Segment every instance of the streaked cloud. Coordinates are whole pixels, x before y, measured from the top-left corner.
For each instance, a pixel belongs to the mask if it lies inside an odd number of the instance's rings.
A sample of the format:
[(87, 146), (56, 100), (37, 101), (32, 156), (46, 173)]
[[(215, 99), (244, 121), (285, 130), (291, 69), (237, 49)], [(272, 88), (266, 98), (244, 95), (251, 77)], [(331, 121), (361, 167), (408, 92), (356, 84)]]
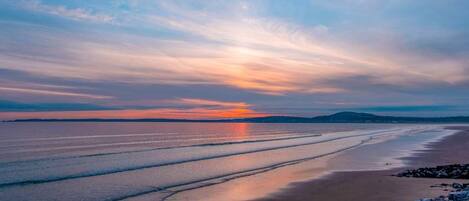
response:
[(55, 112), (1, 112), (2, 119), (18, 119), (41, 118), (70, 118), (74, 119), (83, 118), (121, 118), (125, 119), (146, 118), (166, 118), (189, 119), (213, 119), (232, 118), (253, 117), (266, 116), (266, 113), (260, 113), (247, 109), (210, 109), (194, 108), (192, 109), (164, 109), (130, 110), (108, 110), (86, 111), (77, 111)]
[(33, 11), (46, 13), (48, 14), (80, 21), (100, 22), (101, 23), (109, 23), (113, 21), (113, 17), (109, 15), (103, 14), (98, 13), (87, 9), (79, 8), (69, 8), (63, 5), (53, 5), (45, 4), (39, 0), (23, 0), (19, 2), (21, 2), (24, 7)]
[(16, 102), (12, 101), (0, 100), (0, 112), (39, 112), (62, 111), (78, 111), (101, 110), (110, 110), (115, 108), (96, 105), (91, 104), (75, 103), (28, 103)]
[(170, 100), (162, 100), (152, 107), (142, 108), (139, 106), (106, 106), (83, 103), (28, 103), (0, 100), (0, 114), (2, 119), (33, 118), (158, 118), (173, 118), (202, 119), (207, 118), (211, 119), (230, 118), (255, 117), (269, 115), (249, 109), (253, 106), (243, 102), (236, 102), (183, 98)]
[(114, 97), (108, 96), (97, 95), (89, 94), (79, 93), (60, 91), (43, 90), (39, 89), (21, 88), (5, 87), (1, 87), (0, 85), (0, 91), (7, 92), (17, 93), (36, 94), (41, 95), (58, 96), (62, 96), (79, 97), (83, 98), (100, 99), (110, 99)]
[(360, 111), (377, 112), (405, 112), (412, 111), (410, 112), (427, 111), (442, 111), (456, 109), (458, 108), (456, 106), (440, 105), (407, 105), (405, 106), (381, 106), (371, 107), (355, 108), (351, 108), (351, 109)]
[(175, 101), (180, 103), (192, 105), (207, 106), (217, 106), (226, 107), (245, 108), (252, 106), (248, 104), (243, 102), (228, 102), (212, 100), (200, 99), (187, 98), (183, 98)]

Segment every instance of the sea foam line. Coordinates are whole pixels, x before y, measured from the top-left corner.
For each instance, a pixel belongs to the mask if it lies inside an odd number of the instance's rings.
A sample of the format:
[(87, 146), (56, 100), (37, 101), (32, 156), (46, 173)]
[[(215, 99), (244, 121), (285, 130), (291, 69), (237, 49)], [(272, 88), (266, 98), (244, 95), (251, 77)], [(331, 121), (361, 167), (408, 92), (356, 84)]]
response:
[[(89, 139), (100, 138), (107, 138), (130, 137), (134, 137), (155, 136), (176, 135), (181, 133), (172, 132), (164, 133), (165, 132), (160, 133), (156, 132), (157, 133), (132, 133), (112, 135), (93, 135), (75, 136), (71, 136), (49, 137), (38, 138), (16, 139), (12, 139), (0, 140), (0, 143), (21, 142), (38, 141), (46, 141), (69, 140)], [(298, 133), (298, 131), (260, 131), (258, 132), (254, 132), (251, 134), (256, 135), (265, 133), (276, 134), (281, 134)], [(218, 134), (216, 133), (212, 133), (206, 134), (206, 132), (203, 136), (211, 135), (214, 136)], [(199, 134), (193, 134), (191, 135), (184, 135), (187, 136), (202, 136)], [(300, 131), (303, 132), (310, 132), (308, 131)]]
[[(347, 147), (331, 152), (312, 157), (287, 161), (264, 167), (243, 171), (235, 173), (217, 176), (200, 180), (179, 184), (155, 188), (150, 190), (146, 190), (139, 192), (122, 196), (117, 198), (111, 198), (105, 201), (119, 201), (146, 195), (165, 191), (169, 193), (160, 200), (164, 201), (177, 194), (183, 192), (193, 190), (223, 183), (236, 179), (250, 176), (259, 174), (273, 170), (279, 168), (293, 165), (307, 161), (319, 158), (326, 156), (335, 154), (355, 148), (366, 144), (371, 141), (378, 136), (370, 136), (367, 140), (363, 140), (359, 143), (353, 146)], [(414, 130), (410, 130), (409, 133), (415, 132), (419, 133), (426, 132), (439, 132), (448, 131), (447, 129), (437, 130), (416, 129)], [(438, 138), (437, 141), (456, 132), (444, 132), (442, 137)], [(179, 190), (170, 190), (178, 187), (184, 187)], [(192, 186), (192, 185), (200, 183), (199, 185)], [(212, 180), (216, 180), (212, 182), (207, 182)], [(189, 186), (185, 188), (184, 186)]]
[[(106, 143), (87, 145), (83, 145), (63, 146), (48, 148), (35, 148), (6, 151), (3, 151), (2, 154), (9, 153), (17, 153), (38, 152), (52, 151), (63, 150), (79, 149), (88, 148), (94, 148), (115, 146), (128, 145), (134, 145), (151, 144), (161, 142), (178, 142), (193, 141), (216, 140), (243, 139), (247, 137), (241, 136), (224, 136), (220, 137), (219, 135), (211, 135), (209, 136), (204, 136), (204, 138), (178, 138), (172, 139), (150, 140), (138, 141), (122, 142)], [(55, 145), (53, 144), (29, 144), (24, 145), (23, 143), (18, 145), (14, 145), (0, 146), (0, 149), (8, 148), (23, 147), (34, 146)], [(290, 134), (273, 134), (271, 135), (259, 135), (251, 138), (266, 138), (270, 136), (278, 136), (279, 138), (283, 136), (294, 136)], [(188, 137), (195, 136), (200, 137), (200, 135), (189, 135), (184, 137)]]
[[(146, 152), (160, 150), (174, 149), (183, 148), (197, 147), (210, 146), (219, 146), (237, 144), (252, 143), (265, 142), (274, 141), (287, 140), (304, 138), (317, 137), (322, 136), (322, 134), (310, 134), (308, 135), (297, 136), (289, 137), (283, 137), (267, 139), (252, 140), (232, 141), (228, 142), (212, 143), (195, 144), (189, 145), (177, 146), (161, 147), (148, 149), (144, 149), (131, 151), (113, 152), (83, 155), (75, 156), (61, 157), (49, 158), (29, 160), (20, 161), (16, 161), (4, 163), (0, 163), (0, 166), (5, 166), (14, 164), (46, 161), (61, 160), (66, 159), (81, 158), (101, 156), (105, 156), (123, 154), (133, 153)], [(88, 148), (95, 148), (90, 145)], [(111, 143), (114, 144), (116, 143)]]
[[(144, 191), (115, 198), (106, 199), (106, 201), (119, 201), (149, 194), (163, 191), (167, 191), (171, 192), (168, 196), (163, 197), (162, 201), (163, 201), (177, 194), (182, 192), (201, 188), (209, 186), (224, 183), (236, 179), (240, 178), (254, 175), (274, 170), (283, 167), (294, 165), (303, 162), (316, 159), (327, 156), (335, 154), (351, 149), (358, 147), (364, 144), (372, 139), (370, 136), (367, 140), (362, 140), (360, 143), (331, 152), (326, 153), (311, 157), (282, 162), (267, 166), (248, 170), (241, 171), (233, 173), (221, 175), (194, 181), (160, 187), (156, 187), (153, 189)], [(189, 185), (197, 184), (198, 182), (202, 184), (186, 188), (180, 189), (182, 190), (171, 191), (172, 187), (173, 188), (181, 187)], [(203, 183), (212, 180), (219, 180), (209, 183)]]
[(226, 154), (207, 157), (197, 158), (185, 160), (168, 162), (164, 163), (151, 164), (126, 168), (118, 168), (106, 170), (98, 171), (91, 173), (75, 174), (64, 176), (60, 176), (41, 179), (34, 179), (19, 181), (3, 183), (0, 184), (0, 188), (13, 186), (26, 185), (46, 183), (67, 180), (89, 177), (105, 175), (138, 170), (159, 167), (173, 165), (192, 162), (199, 161), (214, 159), (219, 158), (260, 152), (276, 150), (309, 145), (316, 144), (350, 138), (365, 136), (381, 135), (401, 129), (394, 129), (396, 130), (377, 131), (369, 133), (360, 134), (356, 135), (339, 137), (323, 140), (307, 143), (303, 143), (285, 146), (268, 148), (253, 150), (242, 152), (238, 152)]

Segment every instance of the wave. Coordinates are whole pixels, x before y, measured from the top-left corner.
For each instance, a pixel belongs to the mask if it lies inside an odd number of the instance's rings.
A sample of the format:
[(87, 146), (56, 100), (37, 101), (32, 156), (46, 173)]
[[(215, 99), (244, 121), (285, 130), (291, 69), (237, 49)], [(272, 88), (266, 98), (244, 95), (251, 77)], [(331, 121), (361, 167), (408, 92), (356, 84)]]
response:
[[(403, 129), (390, 129), (336, 137), (324, 136), (326, 139), (304, 142), (302, 137), (278, 140), (273, 143), (271, 142), (275, 140), (263, 141), (250, 141), (235, 143), (193, 145), (185, 147), (166, 148), (167, 152), (161, 153), (162, 149), (158, 149), (157, 152), (152, 152), (141, 155), (130, 155), (141, 152), (126, 152), (113, 155), (118, 157), (109, 157), (109, 155), (104, 155), (94, 156), (85, 160), (71, 159), (67, 159), (54, 161), (34, 162), (31, 164), (33, 169), (24, 169), (19, 165), (12, 164), (6, 166), (2, 164), (3, 173), (8, 173), (1, 177), (3, 181), (0, 185), (0, 187), (46, 183), (88, 177), (98, 176), (118, 173), (179, 164), (220, 158), (239, 155), (269, 151), (303, 146), (328, 142), (344, 139), (364, 136), (383, 135), (398, 131)], [(152, 158), (154, 154), (166, 155), (168, 154), (176, 156), (166, 160), (159, 158)], [(73, 170), (67, 169), (68, 173), (61, 173), (55, 169), (59, 168), (66, 169), (67, 166), (74, 166)], [(126, 158), (133, 158), (135, 161), (131, 164), (126, 162)], [(257, 146), (239, 146), (247, 143), (255, 143)], [(30, 171), (37, 171), (41, 168), (40, 175), (35, 175)], [(15, 171), (15, 176), (8, 176), (9, 171)], [(188, 153), (196, 155), (186, 155)], [(316, 136), (308, 136), (311, 138)]]
[[(366, 140), (361, 141), (361, 142), (351, 146), (331, 152), (326, 153), (311, 157), (308, 157), (294, 160), (286, 161), (263, 167), (236, 172), (212, 177), (194, 181), (159, 187), (156, 187), (152, 189), (125, 195), (122, 195), (118, 197), (106, 199), (106, 201), (118, 201), (136, 197), (148, 194), (153, 193), (164, 191), (170, 192), (170, 194), (162, 198), (163, 201), (177, 194), (185, 191), (192, 190), (209, 186), (223, 183), (227, 182), (231, 180), (254, 175), (262, 173), (283, 167), (293, 165), (310, 160), (312, 160), (330, 155), (336, 154), (347, 150), (355, 148), (364, 144), (372, 139), (372, 136)], [(172, 188), (182, 187), (185, 186), (189, 186), (189, 187), (179, 190), (171, 191)], [(195, 186), (190, 186), (194, 184), (200, 184)], [(204, 183), (204, 182), (212, 181), (208, 183)]]
[[(130, 137), (134, 137), (157, 136), (161, 136), (176, 135), (181, 133), (173, 132), (169, 132), (167, 133), (130, 133), (126, 134), (104, 135), (92, 135), (74, 136), (70, 136), (48, 137), (38, 138), (16, 139), (10, 139), (0, 140), (0, 143), (23, 142), (46, 141), (71, 140), (91, 139), (102, 138), (109, 138)], [(263, 131), (259, 132), (254, 132), (251, 134), (256, 135), (263, 135), (263, 133), (266, 133), (274, 135), (282, 134), (286, 134), (299, 133), (296, 131)], [(203, 136), (220, 136), (216, 133), (212, 133), (210, 134), (204, 133)], [(192, 135), (183, 135), (186, 136), (200, 136), (200, 134), (194, 134)], [(304, 132), (311, 132), (309, 131), (301, 131)]]
[[(159, 187), (159, 189), (154, 189), (153, 191), (147, 190), (136, 193), (131, 194), (123, 195), (117, 198), (107, 200), (109, 201), (118, 201), (137, 197), (159, 192), (164, 192), (169, 193), (165, 196), (163, 196), (161, 200), (164, 201), (180, 193), (187, 191), (193, 190), (223, 183), (236, 179), (240, 178), (254, 175), (270, 171), (279, 168), (292, 165), (319, 158), (335, 154), (352, 149), (356, 148), (368, 143), (376, 143), (380, 141), (373, 142), (378, 136), (372, 136), (367, 139), (360, 142), (354, 145), (343, 148), (338, 150), (315, 156), (278, 163), (273, 165), (251, 170), (243, 171), (238, 174), (220, 175), (222, 176), (196, 181), (190, 183), (174, 185), (174, 186)], [(456, 132), (445, 129), (434, 129), (430, 130), (424, 129), (413, 129), (407, 131), (406, 134), (417, 134), (424, 133), (428, 134), (435, 133), (441, 133), (440, 137), (430, 141), (431, 142), (441, 140), (442, 137), (450, 135)], [(173, 188), (179, 188), (174, 190)]]
[[(233, 141), (214, 143), (208, 143), (196, 144), (177, 146), (161, 147), (146, 149), (142, 149), (130, 151), (113, 152), (93, 154), (64, 157), (60, 157), (39, 159), (21, 161), (17, 161), (2, 163), (0, 163), (0, 166), (16, 164), (35, 162), (59, 160), (77, 158), (81, 158), (101, 156), (105, 156), (121, 154), (134, 153), (153, 151), (160, 150), (172, 149), (193, 147), (216, 146), (230, 145), (237, 144), (251, 143), (262, 142), (277, 141), (284, 140), (297, 139), (304, 138), (317, 137), (321, 136), (323, 134), (312, 134), (308, 135), (297, 136), (287, 137), (282, 137), (266, 139), (254, 140), (249, 140)], [(145, 142), (149, 141), (145, 141), (141, 142), (117, 143), (112, 143), (93, 145), (69, 146), (66, 148), (97, 148), (103, 146), (111, 146), (109, 145), (118, 146), (116, 145), (141, 144), (139, 143), (146, 144)], [(56, 150), (61, 150), (63, 149), (48, 148), (47, 150), (51, 151)], [(149, 143), (156, 142), (150, 140)], [(208, 138), (203, 138), (201, 140), (205, 140)], [(19, 153), (18, 151), (14, 153)]]
[[(5, 151), (2, 152), (3, 154), (8, 153), (17, 153), (38, 152), (53, 151), (62, 150), (81, 149), (92, 148), (109, 147), (113, 146), (134, 145), (138, 145), (159, 143), (180, 142), (202, 141), (213, 140), (227, 140), (244, 139), (244, 136), (236, 137), (217, 137), (205, 136), (202, 138), (191, 138), (187, 139), (187, 138), (172, 139), (150, 140), (138, 141), (124, 142), (106, 143), (87, 145), (83, 145), (63, 146), (48, 148), (34, 148), (17, 150)], [(33, 145), (16, 145), (0, 146), (0, 148), (13, 148), (29, 146), (38, 146), (38, 143)], [(265, 138), (269, 136), (256, 136), (256, 138)], [(271, 136), (276, 136), (281, 137), (281, 135), (268, 135)], [(47, 145), (52, 145), (50, 144), (44, 144)], [(186, 137), (188, 136), (183, 136)]]

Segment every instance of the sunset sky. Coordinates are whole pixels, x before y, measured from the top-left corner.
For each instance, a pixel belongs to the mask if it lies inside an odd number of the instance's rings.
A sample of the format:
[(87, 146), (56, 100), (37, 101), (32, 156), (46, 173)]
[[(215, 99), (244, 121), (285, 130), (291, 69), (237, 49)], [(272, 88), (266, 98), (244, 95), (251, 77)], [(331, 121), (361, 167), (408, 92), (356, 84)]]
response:
[(208, 119), (249, 117), (272, 115), (312, 116), (343, 111), (352, 111), (391, 115), (422, 116), (469, 115), (469, 0), (421, 0), (354, 0), (321, 1), (309, 0), (247, 0), (243, 1), (187, 0), (105, 0), (0, 0), (0, 119), (35, 118), (175, 118)]

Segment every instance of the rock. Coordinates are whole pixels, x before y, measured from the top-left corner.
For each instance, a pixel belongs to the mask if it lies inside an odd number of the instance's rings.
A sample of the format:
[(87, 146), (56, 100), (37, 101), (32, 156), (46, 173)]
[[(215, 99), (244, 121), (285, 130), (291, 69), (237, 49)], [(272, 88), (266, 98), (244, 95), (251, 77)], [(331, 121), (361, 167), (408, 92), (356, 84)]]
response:
[(448, 201), (447, 197), (443, 196), (441, 196), (439, 197), (431, 199), (433, 198), (425, 198), (417, 200), (418, 201)]
[(438, 172), (436, 176), (438, 178), (448, 178), (448, 174), (445, 172)]
[(417, 200), (418, 201), (434, 201), (434, 199), (428, 198), (425, 198)]
[(437, 201), (447, 201), (448, 200), (446, 196), (442, 196), (438, 197)]
[[(414, 177), (437, 178), (441, 178), (464, 179), (469, 179), (469, 164), (465, 164), (463, 165), (459, 164), (450, 165), (433, 167), (426, 167), (413, 170), (407, 170), (403, 172), (396, 175), (396, 176), (401, 177)], [(441, 183), (443, 184), (432, 186), (433, 187), (440, 187), (445, 188), (444, 191), (448, 191), (448, 187), (452, 189), (448, 196), (442, 196), (435, 198), (424, 198), (417, 201), (469, 201), (469, 183), (463, 183), (465, 184), (457, 183), (449, 184)]]
[(469, 191), (460, 191), (458, 192), (454, 192), (450, 193), (448, 197), (450, 199), (448, 200), (455, 201), (469, 201)]
[(465, 187), (461, 184), (457, 183), (453, 183), (452, 186), (452, 187), (457, 190), (461, 190)]
[(462, 165), (460, 164), (455, 164), (453, 165), (441, 166), (433, 167), (429, 167), (421, 168), (413, 170), (407, 170), (403, 172), (396, 175), (396, 176), (401, 177), (415, 177), (436, 178), (443, 178), (464, 179), (469, 179), (469, 164)]

